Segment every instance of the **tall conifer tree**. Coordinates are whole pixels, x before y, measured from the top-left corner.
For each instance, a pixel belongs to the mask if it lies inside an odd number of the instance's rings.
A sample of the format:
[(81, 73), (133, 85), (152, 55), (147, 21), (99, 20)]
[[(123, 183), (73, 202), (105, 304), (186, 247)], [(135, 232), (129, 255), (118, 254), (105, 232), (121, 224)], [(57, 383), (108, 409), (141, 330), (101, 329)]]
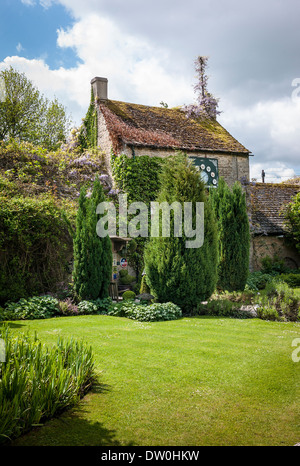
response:
[[(215, 288), (217, 279), (218, 249), (216, 223), (212, 209), (203, 183), (196, 169), (188, 160), (186, 156), (181, 154), (171, 158), (165, 163), (162, 175), (161, 190), (158, 200), (160, 202), (167, 201), (170, 205), (174, 202), (180, 202), (183, 207), (183, 202), (192, 202), (194, 206), (196, 202), (204, 202), (204, 244), (197, 248), (186, 248), (186, 241), (190, 239), (183, 234), (182, 237), (174, 237), (174, 218), (172, 219), (170, 231), (171, 237), (151, 237), (145, 250), (145, 263), (146, 279), (152, 294), (161, 302), (171, 301), (180, 306), (184, 312), (191, 311), (199, 300), (204, 300), (210, 297)], [(193, 226), (195, 226), (195, 210), (193, 216)]]
[(112, 272), (112, 255), (111, 242), (109, 237), (100, 238), (96, 231), (97, 220), (96, 208), (99, 203), (105, 200), (102, 186), (98, 178), (95, 180), (91, 197), (87, 198), (85, 188), (81, 189), (78, 212), (77, 213), (76, 232), (74, 240), (74, 259), (73, 278), (75, 291), (80, 300), (103, 298), (108, 296), (108, 290)]
[(218, 223), (219, 241), (219, 251), (220, 261), (218, 269), (218, 288), (222, 290), (233, 291), (239, 291), (244, 289), (247, 280), (249, 267), (250, 234), (245, 195), (239, 182), (235, 183), (231, 190), (226, 183), (223, 178), (219, 178), (218, 188), (212, 191), (212, 200)]

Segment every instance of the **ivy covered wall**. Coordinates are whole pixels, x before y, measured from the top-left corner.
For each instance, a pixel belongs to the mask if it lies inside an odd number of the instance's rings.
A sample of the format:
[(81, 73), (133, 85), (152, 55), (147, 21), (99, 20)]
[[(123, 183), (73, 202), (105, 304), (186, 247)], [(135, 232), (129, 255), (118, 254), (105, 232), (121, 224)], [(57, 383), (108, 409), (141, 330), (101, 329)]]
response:
[(159, 177), (164, 159), (157, 157), (142, 156), (131, 158), (124, 154), (118, 156), (113, 155), (111, 159), (113, 176), (118, 189), (128, 194), (128, 201), (132, 202), (136, 201), (140, 201), (148, 204), (156, 199), (160, 186), (160, 182)]
[(92, 88), (91, 91), (91, 99), (89, 107), (86, 116), (83, 121), (83, 122), (79, 136), (79, 142), (82, 150), (97, 147), (98, 137), (98, 118), (97, 111), (95, 103), (95, 98), (94, 93)]
[[(148, 211), (150, 216), (150, 202), (156, 200), (160, 187), (160, 175), (165, 158), (142, 156), (130, 158), (123, 153), (119, 156), (112, 155), (111, 160), (112, 172), (116, 186), (120, 192), (128, 194), (128, 203), (137, 202), (144, 202), (148, 207)], [(134, 268), (136, 275), (138, 284), (140, 283), (144, 266), (143, 258), (145, 245), (148, 238), (140, 237), (135, 238), (136, 247), (128, 256), (128, 263)]]

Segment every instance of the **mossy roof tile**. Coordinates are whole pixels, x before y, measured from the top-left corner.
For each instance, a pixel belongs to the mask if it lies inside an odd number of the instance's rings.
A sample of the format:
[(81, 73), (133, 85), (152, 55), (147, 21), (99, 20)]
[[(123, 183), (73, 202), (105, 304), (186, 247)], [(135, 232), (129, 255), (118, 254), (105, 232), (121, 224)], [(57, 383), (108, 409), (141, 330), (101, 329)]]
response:
[(208, 119), (204, 120), (187, 118), (184, 112), (177, 108), (153, 107), (111, 100), (100, 103), (100, 109), (104, 116), (108, 129), (113, 140), (123, 143), (145, 146), (153, 146), (159, 148), (175, 148), (182, 150), (215, 151), (248, 155), (250, 151), (241, 144), (230, 134), (214, 119)]
[(275, 234), (280, 235), (286, 232), (284, 213), (285, 208), (288, 203), (292, 202), (292, 198), (300, 191), (300, 187), (296, 185), (287, 184), (256, 183), (255, 185), (249, 186), (250, 204), (251, 210), (251, 221), (255, 234)]

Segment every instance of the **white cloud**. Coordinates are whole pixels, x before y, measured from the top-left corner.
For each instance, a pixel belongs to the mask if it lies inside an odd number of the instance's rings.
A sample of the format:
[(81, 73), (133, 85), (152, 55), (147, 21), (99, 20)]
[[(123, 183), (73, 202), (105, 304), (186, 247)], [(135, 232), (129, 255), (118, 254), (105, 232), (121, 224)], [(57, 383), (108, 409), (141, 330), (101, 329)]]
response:
[(24, 50), (24, 49), (21, 43), (19, 42), (16, 47), (16, 48), (19, 53)]
[(36, 4), (35, 0), (21, 0), (21, 4), (22, 3), (27, 6), (32, 6)]
[[(251, 177), (261, 179), (261, 170), (264, 169), (271, 178), (266, 178), (266, 182), (277, 179), (283, 181), (288, 178), (300, 173), (300, 168), (299, 163), (300, 157), (300, 96), (297, 100), (290, 98), (259, 102), (251, 106), (245, 107), (239, 107), (231, 105), (230, 102), (224, 102), (225, 111), (219, 119), (226, 129), (253, 153), (254, 157), (250, 157)], [(298, 173), (294, 171), (299, 169)]]
[(43, 59), (34, 59), (30, 60), (22, 57), (12, 56), (5, 59), (0, 65), (0, 70), (11, 66), (21, 72), (24, 72), (27, 76), (39, 90), (43, 94), (50, 99), (56, 98), (67, 107), (67, 113), (71, 113), (72, 118), (77, 125), (80, 124), (81, 118), (84, 117), (89, 103), (90, 93), (89, 84), (87, 84), (86, 70), (81, 64), (76, 68), (70, 69), (60, 68), (52, 71)]
[[(39, 3), (46, 9), (48, 8), (53, 4), (55, 0), (39, 0)], [(36, 0), (21, 0), (21, 4), (22, 3), (27, 6), (34, 6), (38, 3), (37, 2)]]
[(122, 33), (111, 20), (95, 15), (89, 15), (78, 21), (70, 28), (66, 30), (61, 29), (57, 30), (57, 46), (62, 47), (71, 47), (75, 49), (78, 56), (82, 62), (70, 69), (62, 68), (51, 70), (44, 59), (28, 59), (16, 56), (8, 57), (0, 64), (0, 68), (11, 66), (23, 72), (33, 81), (40, 91), (51, 98), (55, 95), (67, 108), (72, 114), (77, 126), (85, 115), (89, 104), (90, 94), (90, 80), (96, 76), (106, 76), (109, 82), (108, 86), (109, 98), (159, 106), (162, 99), (171, 106), (178, 105), (190, 100), (193, 96), (192, 89), (182, 74), (175, 74), (174, 68), (170, 71), (168, 67), (169, 60), (168, 53), (162, 49), (156, 49), (140, 38)]
[(281, 162), (276, 162), (269, 165), (265, 163), (254, 163), (250, 165), (250, 179), (255, 179), (259, 182), (263, 181), (262, 180), (262, 169), (265, 173), (265, 183), (273, 183), (286, 182), (296, 176), (296, 174), (293, 168), (290, 168)]
[[(124, 34), (111, 20), (92, 14), (75, 23), (73, 27), (67, 30), (59, 30), (57, 43), (61, 47), (74, 47), (78, 55), (84, 63), (86, 69), (90, 74), (89, 78), (96, 76), (103, 76), (109, 79), (109, 96), (113, 99), (129, 100), (145, 104), (158, 105), (162, 99), (172, 105), (182, 104), (184, 98), (189, 98), (190, 90), (181, 73), (175, 76), (174, 69), (171, 65), (170, 59), (166, 50), (155, 48), (139, 37)], [(171, 69), (167, 68), (169, 64)]]
[[(169, 0), (147, 4), (131, 0), (125, 3), (120, 0), (34, 0), (22, 0), (23, 4), (32, 5), (39, 3), (46, 8), (55, 3), (59, 3), (67, 8), (74, 20), (72, 28), (57, 30), (57, 47), (73, 48), (82, 62), (69, 69), (63, 67), (50, 70), (45, 59), (29, 60), (19, 57), (7, 57), (2, 64), (16, 66), (27, 74), (45, 95), (56, 95), (67, 107), (78, 124), (87, 111), (90, 95), (90, 81), (95, 75), (108, 77), (108, 98), (158, 106), (161, 100), (172, 106), (193, 102), (194, 98), (192, 86), (195, 82), (193, 75), (193, 59), (200, 53), (210, 55), (209, 88), (220, 100), (220, 108), (223, 112), (219, 119), (226, 129), (255, 155), (251, 160), (252, 177), (260, 178), (261, 168), (276, 179), (289, 177), (299, 164), (300, 144), (300, 100), (299, 89), (292, 88), (292, 82), (299, 73), (295, 69), (295, 49), (299, 32), (296, 12), (300, 7), (297, 1), (289, 0), (290, 10), (286, 9), (286, 2), (278, 1), (275, 8), (271, 0), (266, 0), (261, 11), (256, 8), (256, 1), (247, 5), (233, 0), (229, 0), (225, 6), (217, 0), (212, 0), (212, 6), (196, 0), (189, 0), (188, 5), (177, 0)], [(255, 35), (243, 34), (251, 25), (255, 27)]]

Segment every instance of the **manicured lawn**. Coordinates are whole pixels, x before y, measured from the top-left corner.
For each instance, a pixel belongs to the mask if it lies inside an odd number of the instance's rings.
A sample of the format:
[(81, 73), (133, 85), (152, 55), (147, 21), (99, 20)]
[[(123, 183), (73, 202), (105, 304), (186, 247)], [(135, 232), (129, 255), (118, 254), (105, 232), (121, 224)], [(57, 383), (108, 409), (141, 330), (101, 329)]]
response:
[(141, 323), (123, 318), (104, 316), (81, 316), (11, 323), (15, 331), (36, 331), (39, 338), (48, 344), (55, 343), (58, 336), (73, 336), (91, 343), (94, 351), (98, 376), (98, 384), (82, 401), (79, 407), (69, 411), (15, 441), (15, 445), (135, 445), (144, 446), (261, 445), (293, 445), (300, 441), (300, 363), (292, 362), (292, 341), (300, 336), (300, 323), (267, 322), (257, 319), (237, 319), (210, 317), (190, 318), (167, 322)]

